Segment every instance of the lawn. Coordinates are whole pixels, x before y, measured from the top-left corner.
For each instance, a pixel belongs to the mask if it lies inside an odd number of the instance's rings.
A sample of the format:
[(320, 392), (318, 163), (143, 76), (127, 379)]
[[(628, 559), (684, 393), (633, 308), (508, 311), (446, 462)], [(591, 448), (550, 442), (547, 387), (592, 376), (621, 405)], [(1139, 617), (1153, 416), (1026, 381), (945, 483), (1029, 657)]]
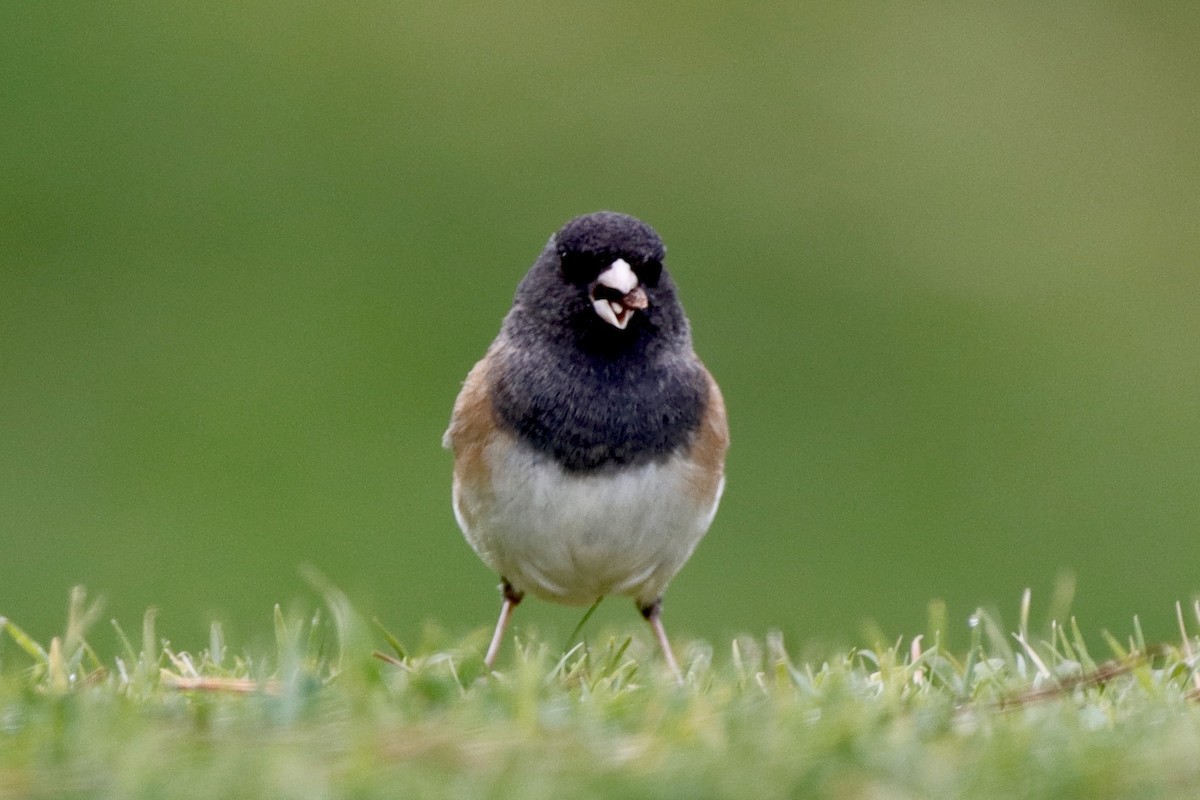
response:
[(1104, 634), (1106, 653), (1093, 655), (1072, 619), (1032, 626), (1028, 594), (1020, 606), (1015, 632), (1001, 627), (995, 613), (977, 612), (954, 634), (971, 638), (963, 653), (938, 646), (948, 622), (933, 603), (928, 633), (802, 660), (779, 635), (677, 643), (687, 685), (675, 686), (646, 632), (600, 632), (569, 648), (518, 636), (506, 644), (497, 672), (483, 675), (481, 653), (487, 630), (453, 642), (432, 635), (411, 651), (357, 612), (339, 590), (323, 586), (324, 606), (301, 619), (275, 612), (275, 646), (262, 653), (238, 650), (214, 624), (208, 649), (192, 653), (174, 651), (150, 611), (132, 635), (118, 626), (119, 653), (97, 653), (86, 636), (103, 622), (80, 588), (72, 594), (66, 629), (47, 643), (34, 642), (11, 620), (0, 620), (0, 797), (157, 798), (579, 797), (1082, 798), (1191, 798), (1200, 794), (1200, 678), (1194, 670), (1200, 608), (1178, 608), (1179, 641), (1146, 644), (1135, 619), (1125, 639)]

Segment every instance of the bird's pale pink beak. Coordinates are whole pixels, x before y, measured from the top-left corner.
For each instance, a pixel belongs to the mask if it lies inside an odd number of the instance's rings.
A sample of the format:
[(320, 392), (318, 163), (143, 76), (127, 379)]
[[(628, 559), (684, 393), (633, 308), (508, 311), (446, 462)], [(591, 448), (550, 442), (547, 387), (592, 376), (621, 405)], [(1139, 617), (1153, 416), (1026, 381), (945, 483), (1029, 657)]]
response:
[(649, 303), (647, 296), (631, 266), (623, 259), (618, 258), (600, 274), (590, 288), (589, 295), (596, 313), (606, 322), (619, 329), (625, 329), (634, 312), (648, 307)]

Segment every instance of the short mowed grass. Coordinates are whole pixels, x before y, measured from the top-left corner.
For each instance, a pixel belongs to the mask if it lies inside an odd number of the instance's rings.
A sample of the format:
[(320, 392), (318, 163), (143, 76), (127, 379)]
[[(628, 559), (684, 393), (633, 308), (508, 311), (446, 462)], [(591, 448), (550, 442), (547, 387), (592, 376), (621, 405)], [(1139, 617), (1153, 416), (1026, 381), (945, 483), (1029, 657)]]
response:
[(939, 646), (947, 622), (933, 605), (929, 633), (802, 661), (779, 636), (743, 637), (716, 645), (694, 641), (678, 647), (687, 685), (676, 686), (645, 634), (601, 634), (569, 649), (520, 637), (507, 643), (498, 671), (483, 675), (480, 653), (486, 633), (409, 652), (382, 628), (360, 617), (340, 591), (324, 585), (324, 606), (301, 619), (275, 612), (275, 646), (262, 653), (237, 649), (214, 624), (208, 649), (192, 653), (174, 651), (148, 611), (139, 632), (118, 629), (119, 652), (101, 654), (87, 644), (100, 612), (79, 589), (73, 593), (65, 631), (48, 642), (34, 642), (11, 620), (0, 620), (0, 797), (143, 798), (668, 797), (969, 798), (1192, 798), (1200, 796), (1200, 679), (1195, 671), (1200, 609), (1180, 607), (1178, 643), (1144, 643), (1134, 620), (1132, 635), (1119, 639), (1104, 634), (1105, 654), (1091, 654), (1071, 619), (1031, 631), (1027, 596), (1013, 632), (982, 611), (962, 626), (971, 643), (960, 653)]

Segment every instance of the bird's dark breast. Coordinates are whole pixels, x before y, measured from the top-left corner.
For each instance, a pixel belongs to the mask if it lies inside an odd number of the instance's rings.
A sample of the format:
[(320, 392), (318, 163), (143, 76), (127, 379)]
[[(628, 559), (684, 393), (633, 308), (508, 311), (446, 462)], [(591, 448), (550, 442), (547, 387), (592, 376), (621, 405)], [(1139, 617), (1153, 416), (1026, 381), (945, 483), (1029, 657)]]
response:
[(693, 358), (677, 360), (670, 364), (648, 365), (634, 361), (599, 359), (541, 360), (529, 357), (502, 361), (493, 377), (493, 403), (499, 418), (526, 443), (554, 458), (564, 469), (574, 472), (589, 472), (662, 460), (690, 444), (707, 406), (708, 386), (702, 368)]

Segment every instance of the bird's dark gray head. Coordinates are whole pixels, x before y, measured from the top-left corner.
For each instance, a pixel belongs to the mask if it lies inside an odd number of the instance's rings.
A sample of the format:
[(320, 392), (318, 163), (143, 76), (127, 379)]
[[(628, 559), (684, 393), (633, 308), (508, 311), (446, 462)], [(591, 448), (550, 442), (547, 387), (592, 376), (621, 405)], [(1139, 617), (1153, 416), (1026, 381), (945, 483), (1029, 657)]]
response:
[(520, 328), (525, 336), (532, 333), (553, 338), (566, 337), (583, 350), (613, 353), (639, 348), (652, 341), (656, 346), (690, 347), (687, 320), (675, 294), (675, 286), (664, 266), (665, 248), (659, 235), (648, 225), (635, 217), (610, 211), (602, 211), (573, 218), (551, 237), (545, 249), (518, 287), (513, 309), (506, 323), (512, 332)]
[(665, 254), (665, 248), (660, 237), (649, 225), (634, 217), (614, 212), (602, 211), (574, 218), (555, 234), (550, 242), (560, 259), (563, 275), (569, 282), (582, 285), (593, 282), (618, 259), (624, 260), (643, 285), (652, 287), (657, 284)]

